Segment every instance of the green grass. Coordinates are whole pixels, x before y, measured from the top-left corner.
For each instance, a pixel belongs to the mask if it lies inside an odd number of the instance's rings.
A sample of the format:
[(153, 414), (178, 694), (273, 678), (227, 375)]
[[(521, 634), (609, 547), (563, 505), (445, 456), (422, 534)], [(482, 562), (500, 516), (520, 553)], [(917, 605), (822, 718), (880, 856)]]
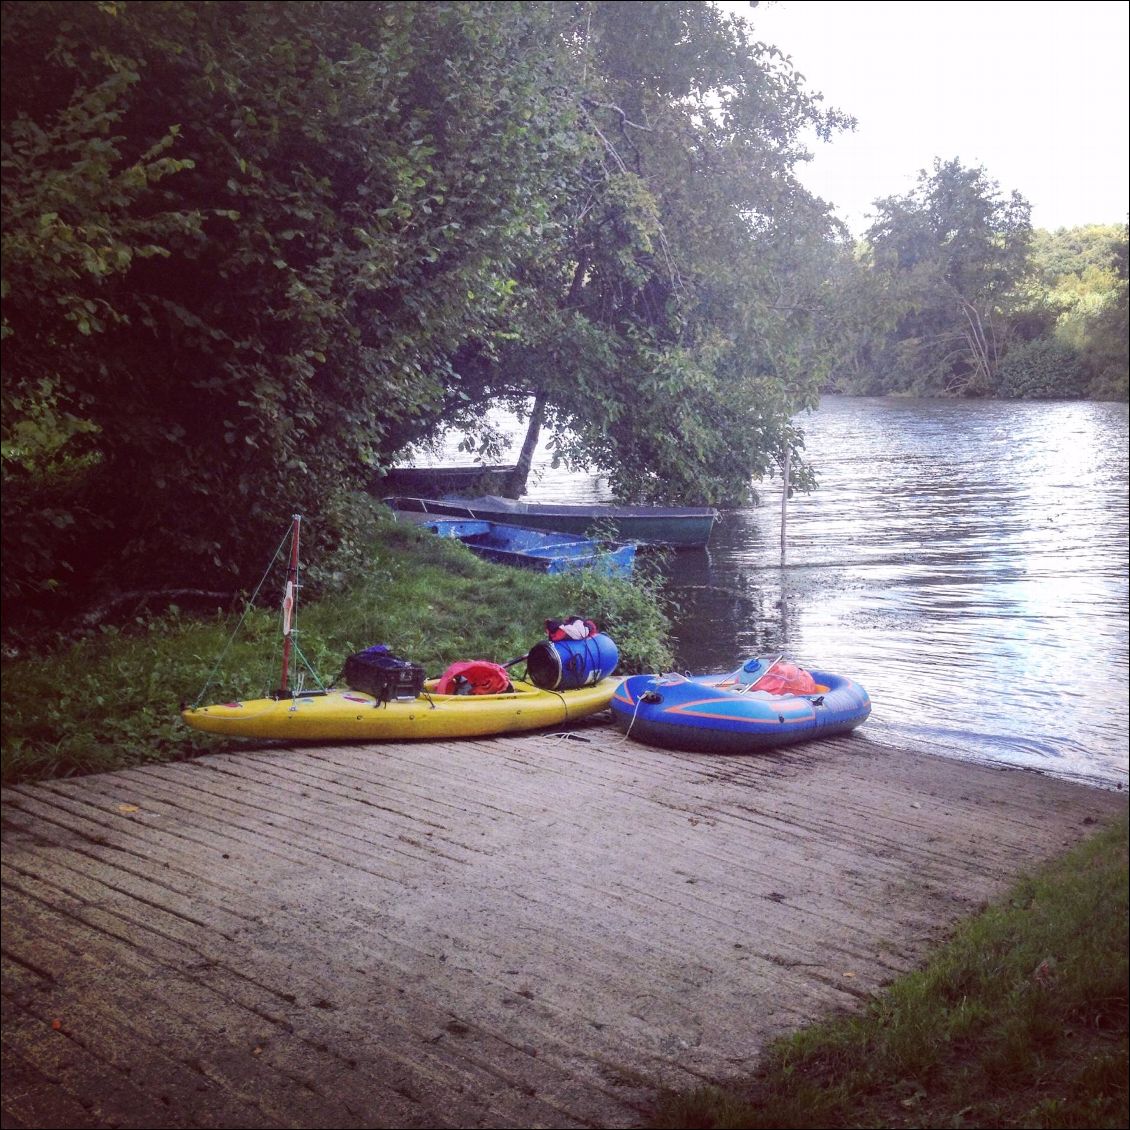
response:
[(1127, 821), (1124, 817), (1058, 861), (1019, 883), (1005, 900), (965, 923), (924, 968), (899, 980), (861, 1014), (839, 1016), (772, 1045), (758, 1073), (742, 1088), (667, 1095), (651, 1126), (660, 1127), (822, 1127), (1124, 1127), (1129, 1124), (1127, 1099), (1128, 917)]
[[(543, 620), (577, 613), (593, 619), (618, 643), (623, 671), (669, 667), (668, 626), (656, 584), (645, 572), (630, 581), (587, 573), (550, 577), (481, 562), (461, 545), (388, 520), (378, 507), (334, 560), (320, 563), (309, 574), (325, 595), (300, 607), (300, 649), (324, 684), (335, 678), (349, 653), (379, 642), (437, 675), (454, 660), (480, 658), (503, 662), (525, 654), (544, 634)], [(4, 783), (109, 770), (139, 764), (180, 759), (235, 746), (186, 728), (179, 716), (179, 704), (255, 697), (277, 687), (279, 676), (278, 615), (274, 608), (255, 608), (247, 616), (238, 637), (227, 647), (240, 616), (187, 617), (176, 610), (107, 627), (40, 655), (24, 654), (3, 661), (2, 772)]]

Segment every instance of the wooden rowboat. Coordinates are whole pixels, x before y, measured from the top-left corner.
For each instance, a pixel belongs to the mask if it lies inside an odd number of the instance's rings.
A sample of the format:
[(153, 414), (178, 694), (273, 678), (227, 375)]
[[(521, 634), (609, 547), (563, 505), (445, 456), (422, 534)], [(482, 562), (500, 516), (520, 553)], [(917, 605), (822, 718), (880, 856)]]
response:
[(695, 548), (705, 546), (718, 515), (714, 509), (707, 507), (641, 507), (522, 502), (491, 495), (468, 499), (446, 498), (436, 499), (396, 496), (383, 499), (394, 510), (473, 519), (586, 536), (596, 529), (622, 541), (666, 545), (678, 548)]

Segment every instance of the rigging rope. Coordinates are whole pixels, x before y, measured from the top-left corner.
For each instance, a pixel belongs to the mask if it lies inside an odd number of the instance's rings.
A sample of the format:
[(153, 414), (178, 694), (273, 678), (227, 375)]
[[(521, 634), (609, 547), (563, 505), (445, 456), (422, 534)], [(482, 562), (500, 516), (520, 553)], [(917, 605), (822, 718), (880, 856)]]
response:
[(193, 709), (198, 708), (237, 635), (240, 631), (259, 593), (275, 565), (290, 536), (290, 528), (281, 541), (258, 584), (248, 600), (240, 619), (224, 646), (193, 705)]

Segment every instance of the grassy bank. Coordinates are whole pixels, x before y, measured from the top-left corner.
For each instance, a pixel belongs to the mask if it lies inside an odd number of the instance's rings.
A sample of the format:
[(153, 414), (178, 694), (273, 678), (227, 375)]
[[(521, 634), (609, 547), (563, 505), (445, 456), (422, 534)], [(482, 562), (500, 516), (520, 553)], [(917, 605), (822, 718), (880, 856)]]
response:
[[(630, 581), (583, 573), (553, 578), (485, 563), (462, 546), (396, 523), (379, 507), (359, 525), (354, 540), (316, 568), (323, 595), (300, 608), (300, 649), (323, 683), (333, 679), (349, 653), (379, 642), (438, 676), (452, 660), (480, 658), (503, 662), (524, 654), (544, 634), (543, 620), (577, 613), (593, 619), (619, 644), (622, 670), (653, 669), (671, 664), (666, 620), (646, 573)], [(278, 616), (275, 607), (254, 608), (229, 646), (240, 613), (220, 612), (201, 618), (174, 609), (104, 627), (44, 652), (40, 649), (3, 660), (3, 783), (99, 771), (228, 749), (221, 741), (188, 729), (179, 718), (179, 704), (256, 697), (278, 683)], [(264, 589), (274, 601), (282, 583)], [(273, 549), (265, 546), (264, 565)]]
[(749, 1086), (725, 1092), (714, 1089), (667, 1097), (652, 1126), (685, 1128), (794, 1127), (1126, 1127), (1130, 1113), (1127, 1100), (1128, 916), (1127, 823), (1125, 818), (1051, 865), (1019, 883), (1005, 900), (964, 924), (924, 968), (900, 980), (859, 1015), (839, 1017), (774, 1044)]

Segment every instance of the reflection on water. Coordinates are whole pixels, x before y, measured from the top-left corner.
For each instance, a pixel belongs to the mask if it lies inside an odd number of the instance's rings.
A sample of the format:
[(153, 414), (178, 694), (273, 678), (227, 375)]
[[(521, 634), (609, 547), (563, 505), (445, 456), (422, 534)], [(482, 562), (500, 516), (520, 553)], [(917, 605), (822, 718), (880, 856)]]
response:
[(783, 650), (823, 667), (852, 674), (867, 686), (875, 703), (869, 733), (881, 739), (918, 738), (974, 756), (1117, 784), (1127, 777), (1127, 411), (1123, 405), (913, 402), (832, 398), (807, 423), (809, 457), (820, 467), (821, 490), (790, 501), (784, 561), (780, 547), (779, 492), (758, 509), (727, 514), (706, 554), (672, 564), (672, 585), (680, 604), (680, 660), (691, 669), (725, 667), (750, 651)]
[[(866, 733), (878, 740), (918, 739), (969, 756), (1115, 785), (1126, 784), (1128, 685), (1128, 418), (1126, 405), (825, 398), (819, 411), (804, 418), (808, 456), (819, 470), (820, 490), (789, 502), (786, 552), (780, 551), (780, 484), (764, 484), (762, 506), (724, 513), (706, 551), (677, 553), (668, 564), (681, 666), (693, 671), (730, 669), (754, 652), (786, 652), (800, 661), (852, 676), (868, 688), (875, 706)], [(553, 470), (541, 463), (529, 498), (579, 501), (606, 498), (601, 481)]]

